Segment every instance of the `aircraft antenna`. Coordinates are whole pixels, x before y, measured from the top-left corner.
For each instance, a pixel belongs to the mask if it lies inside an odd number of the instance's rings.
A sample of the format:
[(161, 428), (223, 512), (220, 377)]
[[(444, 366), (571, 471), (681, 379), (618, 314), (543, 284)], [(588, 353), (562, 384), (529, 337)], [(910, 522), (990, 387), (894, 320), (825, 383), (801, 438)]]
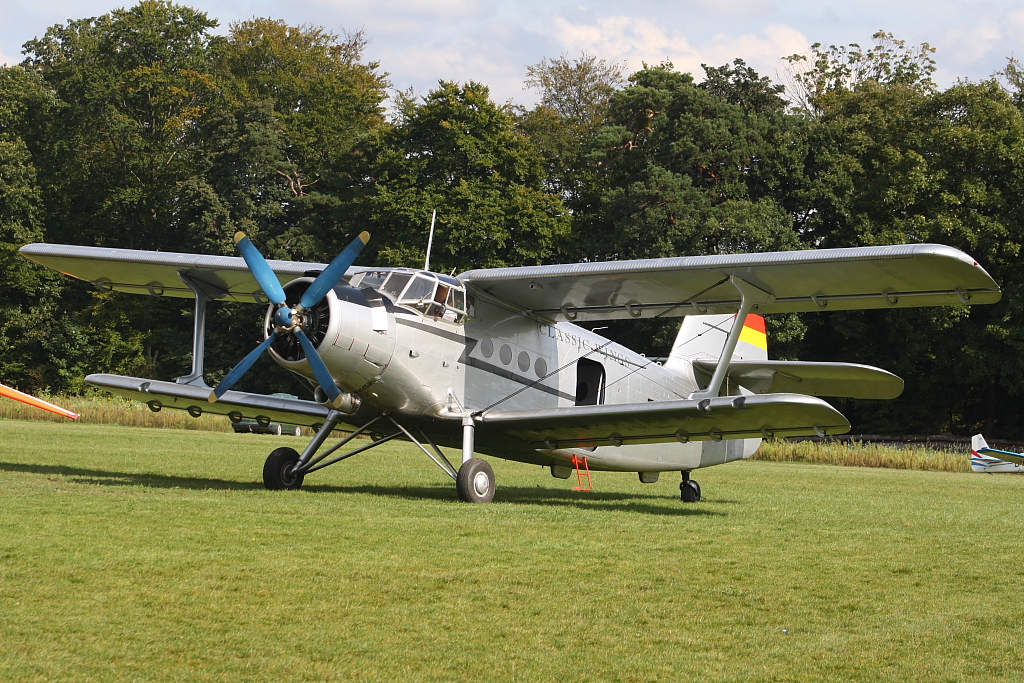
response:
[(433, 236), (436, 217), (436, 209), (433, 209), (432, 216), (425, 259), (424, 270), (429, 271), (430, 253), (431, 253)]

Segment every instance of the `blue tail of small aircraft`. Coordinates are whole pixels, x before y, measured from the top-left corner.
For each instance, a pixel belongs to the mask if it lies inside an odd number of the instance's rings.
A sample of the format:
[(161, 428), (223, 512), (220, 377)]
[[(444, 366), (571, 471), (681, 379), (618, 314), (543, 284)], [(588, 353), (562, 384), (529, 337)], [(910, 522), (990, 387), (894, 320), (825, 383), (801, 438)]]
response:
[(1024, 472), (1024, 454), (990, 448), (982, 434), (972, 436), (971, 467), (973, 472), (998, 473)]

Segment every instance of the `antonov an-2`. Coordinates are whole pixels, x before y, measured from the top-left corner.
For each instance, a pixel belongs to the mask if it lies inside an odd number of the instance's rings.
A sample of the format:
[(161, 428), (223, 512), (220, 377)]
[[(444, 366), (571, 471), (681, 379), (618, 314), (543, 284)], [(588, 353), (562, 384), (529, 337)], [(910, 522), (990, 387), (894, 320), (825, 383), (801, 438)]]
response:
[[(319, 429), (302, 453), (279, 447), (267, 457), (262, 478), (268, 489), (297, 489), (309, 473), (393, 439), (412, 441), (454, 479), (461, 500), (487, 503), (496, 492), (493, 470), (478, 454), (547, 466), (554, 477), (567, 478), (577, 469), (637, 472), (642, 483), (656, 482), (661, 472), (681, 472), (681, 499), (699, 501), (701, 489), (689, 474), (694, 470), (752, 456), (764, 437), (844, 434), (851, 424), (820, 396), (890, 399), (902, 393), (903, 381), (883, 369), (851, 364), (768, 360), (763, 314), (994, 303), (1001, 297), (997, 284), (973, 258), (949, 246), (926, 244), (689, 257), (472, 270), (456, 277), (415, 269), (352, 266), (369, 236), (363, 232), (330, 265), (266, 260), (241, 232), (235, 240), (243, 258), (33, 243), (20, 249), (24, 257), (104, 289), (148, 295), (196, 298), (192, 373), (171, 381), (94, 373), (89, 383), (160, 408), (224, 414), (236, 422), (244, 418), (308, 425)], [(207, 302), (215, 298), (265, 306), (265, 340), (212, 390), (204, 381), (203, 357)], [(683, 317), (671, 354), (659, 363), (575, 324), (584, 321)], [(316, 383), (313, 401), (231, 391), (231, 387), (265, 350), (280, 365)], [(320, 453), (327, 436), (339, 425), (353, 430), (347, 438)], [(457, 470), (438, 447), (462, 448), (462, 464)], [(362, 433), (371, 440), (338, 456), (336, 452)]]

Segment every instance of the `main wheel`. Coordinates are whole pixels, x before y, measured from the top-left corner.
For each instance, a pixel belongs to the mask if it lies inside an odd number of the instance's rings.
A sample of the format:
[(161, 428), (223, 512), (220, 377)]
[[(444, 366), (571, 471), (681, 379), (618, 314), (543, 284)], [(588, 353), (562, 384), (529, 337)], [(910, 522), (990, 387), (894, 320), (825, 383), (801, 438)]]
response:
[(699, 485), (696, 481), (690, 480), (686, 480), (681, 483), (680, 486), (681, 497), (682, 501), (690, 503), (695, 502), (699, 502), (701, 499), (701, 493)]
[(457, 481), (457, 489), (460, 499), (465, 502), (478, 503), (487, 503), (493, 499), (495, 490), (495, 475), (489, 463), (482, 459), (472, 458), (461, 465), (458, 472)]
[(264, 465), (263, 476), (265, 487), (270, 490), (287, 490), (298, 489), (303, 483), (304, 475), (295, 473), (294, 469), (299, 460), (299, 454), (292, 448), (283, 447), (274, 450), (268, 457)]

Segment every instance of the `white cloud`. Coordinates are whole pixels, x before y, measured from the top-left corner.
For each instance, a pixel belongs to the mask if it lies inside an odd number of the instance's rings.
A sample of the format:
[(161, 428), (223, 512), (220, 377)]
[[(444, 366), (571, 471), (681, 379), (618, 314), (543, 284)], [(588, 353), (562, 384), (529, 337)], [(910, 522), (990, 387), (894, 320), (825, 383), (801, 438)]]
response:
[(938, 46), (942, 56), (958, 63), (972, 63), (982, 59), (1005, 38), (1000, 22), (992, 19), (983, 19), (971, 25), (949, 29)]
[(699, 78), (702, 63), (717, 66), (741, 58), (763, 75), (774, 76), (780, 57), (796, 53), (807, 54), (811, 42), (798, 30), (782, 24), (770, 24), (758, 33), (733, 34), (722, 32), (699, 44), (693, 44), (688, 36), (678, 31), (667, 30), (649, 20), (623, 16), (600, 18), (591, 23), (573, 23), (560, 16), (553, 20), (553, 38), (559, 42), (570, 55), (585, 51), (610, 61), (625, 62), (630, 70), (640, 69), (643, 63), (656, 64), (668, 59), (678, 70), (694, 72)]

